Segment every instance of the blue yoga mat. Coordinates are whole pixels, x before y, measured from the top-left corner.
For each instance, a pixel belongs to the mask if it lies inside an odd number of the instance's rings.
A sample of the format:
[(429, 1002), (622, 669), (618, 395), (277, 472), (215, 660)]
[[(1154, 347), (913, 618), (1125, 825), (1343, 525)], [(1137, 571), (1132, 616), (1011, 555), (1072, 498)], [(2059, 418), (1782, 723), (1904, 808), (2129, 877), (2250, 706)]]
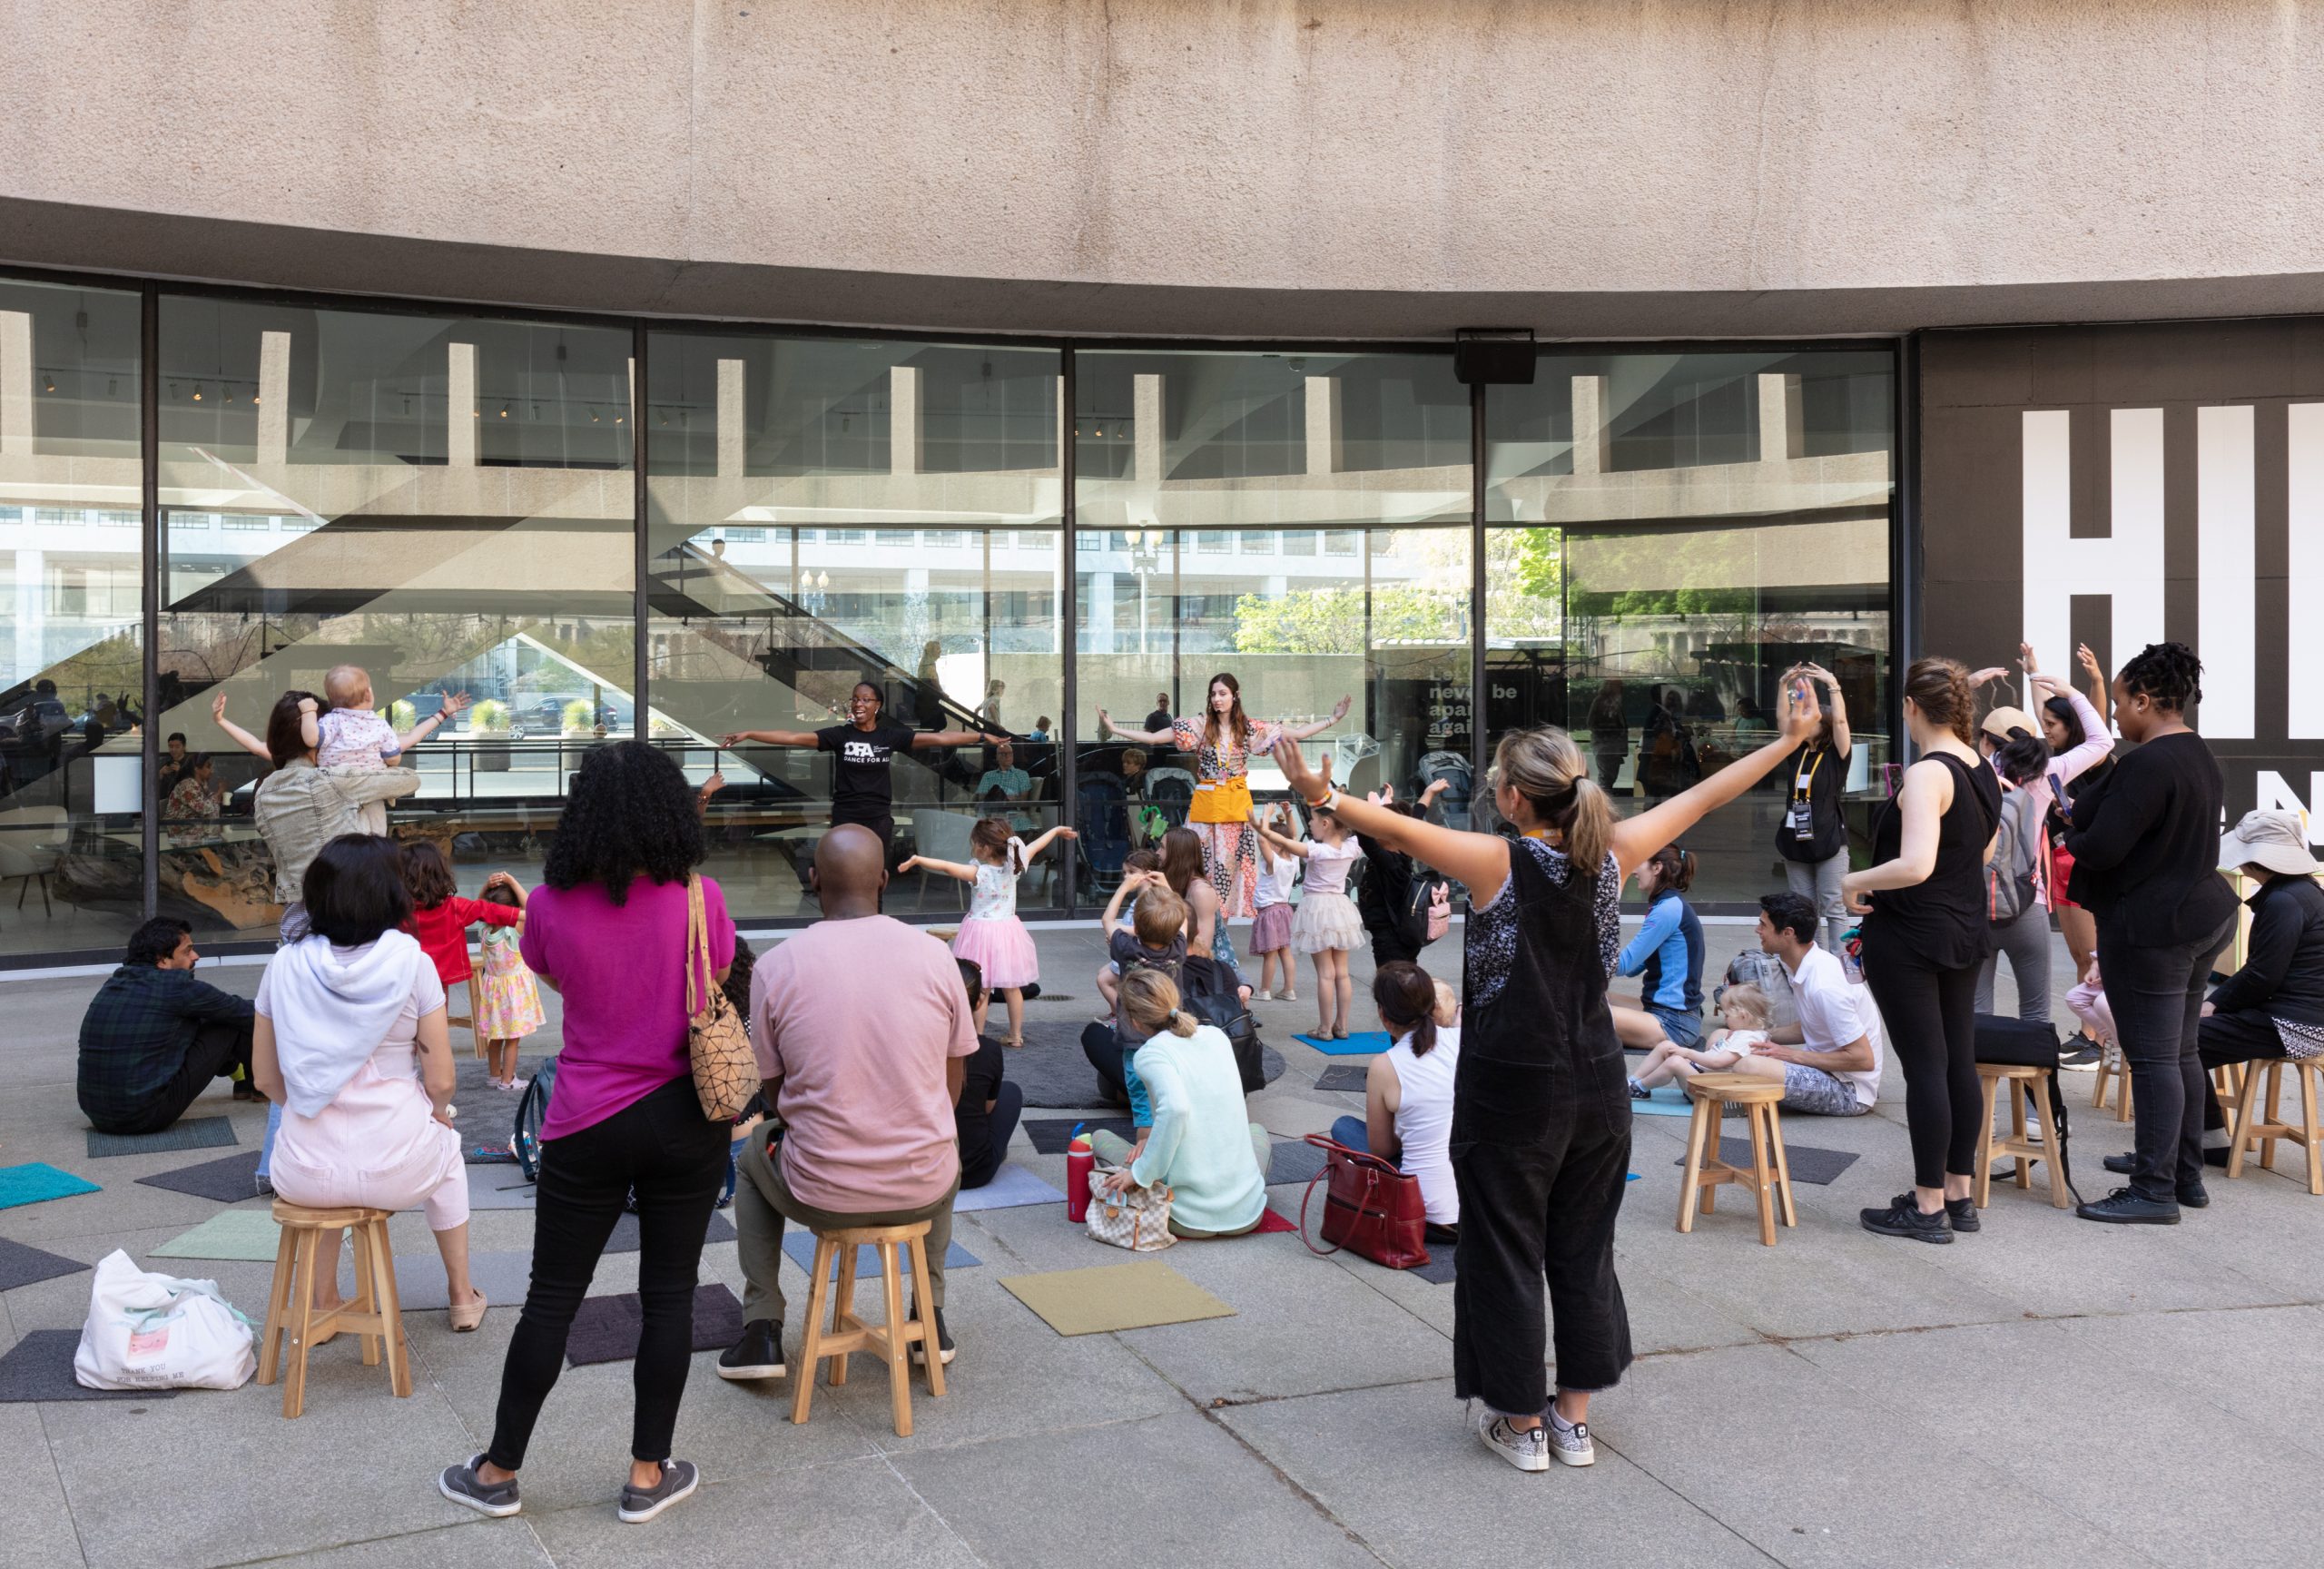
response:
[(1386, 1051), (1393, 1043), (1391, 1038), (1384, 1031), (1355, 1032), (1345, 1040), (1329, 1040), (1301, 1034), (1293, 1037), (1298, 1041), (1327, 1055), (1334, 1056), (1372, 1055)]
[[(812, 1272), (815, 1239), (811, 1231), (787, 1228), (782, 1248), (803, 1273)], [(856, 1276), (859, 1282), (879, 1280), (881, 1270), (876, 1249), (867, 1245), (858, 1248)], [(944, 1267), (947, 1270), (980, 1266), (981, 1261), (954, 1241), (945, 1253)], [(908, 1277), (911, 1271), (911, 1258), (908, 1248), (903, 1256), (903, 1271)], [(834, 1254), (828, 1278), (837, 1278), (838, 1258)]]
[(954, 1213), (1063, 1202), (1065, 1194), (1025, 1168), (1006, 1163), (986, 1186), (976, 1189), (962, 1189), (955, 1195)]
[(30, 1162), (0, 1169), (0, 1209), (20, 1206), (54, 1199), (102, 1190), (99, 1185), (42, 1162)]
[(1650, 1091), (1648, 1100), (1631, 1100), (1632, 1112), (1637, 1115), (1691, 1117), (1694, 1106), (1680, 1087), (1674, 1083), (1659, 1086)]

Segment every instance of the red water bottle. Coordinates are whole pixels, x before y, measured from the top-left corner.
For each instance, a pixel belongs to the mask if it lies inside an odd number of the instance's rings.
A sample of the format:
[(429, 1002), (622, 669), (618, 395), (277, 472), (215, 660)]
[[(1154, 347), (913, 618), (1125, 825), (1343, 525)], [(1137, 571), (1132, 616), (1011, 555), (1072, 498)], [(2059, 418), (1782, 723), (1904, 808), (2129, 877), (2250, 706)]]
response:
[(1068, 1146), (1068, 1189), (1066, 1198), (1068, 1220), (1077, 1224), (1085, 1222), (1090, 1196), (1089, 1189), (1090, 1179), (1095, 1168), (1094, 1150), (1088, 1135), (1077, 1132)]

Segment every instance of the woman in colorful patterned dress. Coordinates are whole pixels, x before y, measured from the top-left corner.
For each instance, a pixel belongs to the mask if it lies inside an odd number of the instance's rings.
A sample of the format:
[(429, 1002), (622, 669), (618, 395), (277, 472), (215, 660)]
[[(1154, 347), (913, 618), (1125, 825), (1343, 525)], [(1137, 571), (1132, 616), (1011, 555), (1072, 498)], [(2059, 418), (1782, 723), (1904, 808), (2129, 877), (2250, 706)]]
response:
[(1220, 898), (1219, 922), (1253, 917), (1256, 906), (1257, 836), (1249, 821), (1252, 805), (1246, 776), (1249, 755), (1272, 750), (1279, 739), (1305, 741), (1323, 733), (1347, 715), (1352, 699), (1343, 695), (1327, 718), (1295, 726), (1247, 717), (1241, 704), (1239, 683), (1232, 674), (1221, 672), (1209, 682), (1207, 709), (1203, 718), (1178, 717), (1167, 731), (1133, 730), (1116, 725), (1101, 707), (1098, 716), (1102, 731), (1150, 746), (1170, 745), (1194, 757), (1197, 782), (1187, 824), (1203, 838), (1206, 873)]

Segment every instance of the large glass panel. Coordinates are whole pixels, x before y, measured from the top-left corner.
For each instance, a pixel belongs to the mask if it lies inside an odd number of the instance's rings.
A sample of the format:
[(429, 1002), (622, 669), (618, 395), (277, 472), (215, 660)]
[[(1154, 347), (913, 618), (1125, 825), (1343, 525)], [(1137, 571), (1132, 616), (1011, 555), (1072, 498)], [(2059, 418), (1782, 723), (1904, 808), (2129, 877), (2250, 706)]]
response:
[[(1468, 395), (1443, 356), (1095, 351), (1077, 353), (1078, 821), (1098, 893), (1117, 882), (1123, 854), (1160, 827), (1184, 819), (1195, 780), (1191, 759), (1161, 746), (1099, 735), (1097, 711), (1134, 731), (1160, 733), (1165, 715), (1199, 715), (1213, 675), (1235, 674), (1251, 715), (1299, 724), (1326, 719), (1342, 695), (1354, 698), (1350, 717), (1309, 744), (1310, 754), (1330, 753), (1342, 783), (1411, 792), (1439, 775), (1448, 779), (1447, 810), (1467, 812), (1470, 737), (1470, 417)], [(1251, 769), (1253, 790), (1263, 798), (1281, 791), (1281, 775), (1262, 758)]]
[(278, 917), (271, 857), (250, 824), (250, 786), (267, 765), (239, 749), (211, 716), (222, 696), (230, 720), (262, 735), (267, 711), (285, 691), (324, 692), (329, 671), (348, 665), (367, 673), (377, 713), (407, 733), (464, 691), (477, 706), (403, 755), (423, 784), (389, 814), (393, 834), (438, 843), (468, 893), (497, 868), (533, 876), (572, 769), (599, 735), (629, 734), (635, 720), (629, 334), (604, 329), (168, 297), (162, 300), (160, 460), (164, 607), (160, 628), (161, 724), (213, 758), (223, 813), (166, 830), (161, 879), (164, 904), (240, 938), (269, 936)]
[(142, 820), (149, 797), (141, 765), (143, 709), (139, 299), (133, 293), (0, 281), (0, 952), (15, 954), (118, 947), (143, 913)]
[[(895, 854), (969, 862), (968, 834), (980, 815), (1003, 814), (1028, 839), (1062, 821), (1057, 751), (1064, 676), (1060, 628), (1059, 353), (1051, 350), (657, 331), (647, 350), (652, 731), (705, 775), (722, 735), (744, 731), (803, 734), (848, 723), (852, 690), (866, 681), (879, 692), (885, 718), (921, 735), (976, 729), (1012, 736), (1010, 747), (920, 746), (898, 752), (890, 765)], [(727, 787), (711, 804), (712, 869), (745, 920), (812, 916), (805, 883), (813, 844), (832, 819), (833, 757), (813, 749), (751, 744), (724, 756)], [(891, 910), (958, 914), (966, 902), (963, 883), (924, 873), (899, 883)], [(1019, 884), (1021, 910), (1062, 904), (1061, 844)]]
[[(1512, 727), (1550, 722), (1568, 727), (1593, 755), (1600, 779), (1629, 804), (1667, 797), (1762, 743), (1773, 721), (1781, 674), (1800, 660), (1822, 665), (1837, 678), (1854, 733), (1850, 814), (1859, 853), (1883, 764), (1890, 759), (1888, 537), (1893, 490), (1893, 358), (1885, 351), (1541, 356), (1533, 385), (1492, 387), (1488, 403), (1488, 740)], [(1744, 906), (1783, 883), (1774, 847), (1782, 789), (1770, 784), (1707, 821), (1687, 840), (1700, 860), (1694, 899)]]

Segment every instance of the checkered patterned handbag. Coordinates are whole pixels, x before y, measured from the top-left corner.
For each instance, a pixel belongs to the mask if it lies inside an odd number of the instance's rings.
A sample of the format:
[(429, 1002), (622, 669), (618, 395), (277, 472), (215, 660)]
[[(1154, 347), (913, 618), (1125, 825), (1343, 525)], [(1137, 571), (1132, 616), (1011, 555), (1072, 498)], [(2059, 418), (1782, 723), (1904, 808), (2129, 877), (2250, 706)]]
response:
[(1088, 1233), (1094, 1239), (1133, 1251), (1158, 1251), (1174, 1245), (1177, 1238), (1168, 1229), (1173, 1194), (1167, 1185), (1131, 1188), (1117, 1195), (1103, 1186), (1110, 1169), (1099, 1168), (1088, 1172), (1091, 1197), (1085, 1221)]
[(698, 875), (688, 876), (689, 937), (685, 964), (689, 1058), (694, 1083), (707, 1120), (732, 1121), (763, 1085), (745, 1026), (723, 990), (713, 978), (702, 884)]

